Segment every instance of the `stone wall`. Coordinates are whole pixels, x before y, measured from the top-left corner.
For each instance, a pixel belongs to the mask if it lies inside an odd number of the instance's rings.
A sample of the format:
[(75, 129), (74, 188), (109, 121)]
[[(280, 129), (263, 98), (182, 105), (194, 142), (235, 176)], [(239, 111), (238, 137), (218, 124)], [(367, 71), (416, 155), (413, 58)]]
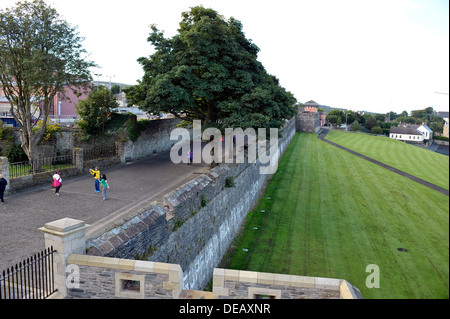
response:
[[(158, 205), (153, 205), (130, 220), (104, 233), (87, 240), (88, 254), (121, 258), (143, 258), (152, 261), (181, 264), (184, 274), (184, 284), (186, 289), (202, 289), (208, 282), (212, 276), (213, 269), (220, 262), (250, 210), (256, 202), (269, 175), (260, 174), (260, 167), (265, 166), (258, 162), (254, 164), (223, 164), (213, 169), (207, 174), (202, 175), (165, 196), (164, 201), (164, 208)], [(291, 119), (287, 124), (281, 134), (277, 156), (281, 156), (295, 134), (295, 120)], [(234, 187), (227, 183), (227, 179), (234, 182)]]
[[(96, 166), (106, 168), (118, 165), (129, 161), (133, 161), (150, 155), (159, 152), (168, 150), (176, 141), (170, 141), (170, 132), (181, 120), (172, 118), (150, 121), (148, 127), (139, 137), (135, 142), (121, 140), (114, 142), (119, 150), (118, 157), (98, 160), (84, 161), (79, 166), (75, 159), (74, 167), (62, 169), (60, 169), (63, 179), (69, 177), (86, 174), (89, 169)], [(66, 154), (71, 151), (75, 156), (77, 151), (84, 148), (89, 149), (98, 144), (94, 141), (89, 144), (80, 143), (74, 135), (82, 131), (79, 129), (71, 129), (62, 127), (60, 132), (56, 135), (56, 142), (54, 146), (40, 146), (41, 157), (49, 158), (58, 154)], [(51, 184), (54, 171), (49, 172), (39, 173), (15, 178), (8, 180), (8, 193), (11, 193), (29, 188), (47, 184)], [(5, 165), (0, 166), (0, 173), (9, 177), (9, 170)], [(17, 129), (15, 130), (16, 142), (19, 142)]]
[(220, 299), (281, 299), (363, 299), (359, 290), (344, 280), (338, 279), (280, 274), (215, 268), (213, 278), (213, 292), (216, 297)]
[[(8, 180), (9, 185), (8, 194), (14, 193), (22, 190), (47, 184), (50, 186), (53, 180), (52, 176), (53, 176), (56, 170), (52, 170), (52, 171), (36, 173), (19, 177), (11, 178)], [(115, 166), (121, 164), (120, 159), (118, 156), (104, 159), (89, 161), (83, 161), (80, 167), (76, 163), (73, 167), (58, 169), (64, 181), (66, 178), (80, 175), (85, 174), (90, 170), (88, 169), (97, 166), (104, 168)], [(4, 171), (5, 172), (9, 170), (9, 164), (7, 169), (5, 166), (0, 172), (5, 175)]]
[(89, 226), (83, 221), (70, 218), (65, 218), (47, 223), (38, 229), (44, 233), (45, 247), (51, 247), (55, 249), (51, 267), (48, 268), (56, 291), (48, 298), (55, 299), (65, 298), (70, 299), (93, 299), (97, 298), (106, 299), (131, 299), (222, 298), (281, 298), (285, 299), (294, 298), (338, 298), (360, 299), (361, 295), (357, 289), (344, 280), (328, 278), (309, 277), (223, 269), (214, 269), (212, 280), (213, 292), (206, 292), (191, 290), (182, 290), (185, 285), (183, 271), (180, 265), (176, 264), (86, 255), (86, 230)]
[(169, 299), (178, 298), (182, 289), (182, 271), (179, 265), (122, 259), (72, 254), (68, 258), (66, 262), (72, 271), (70, 275), (70, 281), (73, 281), (72, 285), (68, 287), (67, 299), (91, 298), (92, 299)]
[(296, 131), (298, 132), (317, 133), (320, 129), (320, 115), (319, 113), (307, 112), (299, 112), (296, 117)]

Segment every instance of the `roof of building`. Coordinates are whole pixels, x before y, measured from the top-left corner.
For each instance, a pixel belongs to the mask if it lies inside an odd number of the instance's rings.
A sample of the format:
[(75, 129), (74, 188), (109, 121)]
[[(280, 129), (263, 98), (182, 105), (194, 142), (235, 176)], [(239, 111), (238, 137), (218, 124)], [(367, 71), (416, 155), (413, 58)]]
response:
[(433, 133), (433, 131), (426, 125), (420, 125), (425, 128), (428, 132)]
[(306, 106), (314, 106), (318, 107), (319, 105), (319, 104), (312, 100), (309, 101), (304, 103), (303, 105)]
[(409, 127), (391, 127), (390, 132), (391, 133), (403, 134), (416, 135), (421, 135), (423, 134), (416, 129)]

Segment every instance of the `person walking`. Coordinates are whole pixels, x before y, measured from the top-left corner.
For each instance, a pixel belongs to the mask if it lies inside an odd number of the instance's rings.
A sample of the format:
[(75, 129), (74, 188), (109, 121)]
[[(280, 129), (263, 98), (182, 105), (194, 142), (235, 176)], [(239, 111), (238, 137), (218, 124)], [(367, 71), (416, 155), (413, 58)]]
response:
[(7, 184), (8, 184), (6, 180), (3, 175), (4, 174), (0, 174), (0, 199), (2, 204), (4, 204), (5, 203), (4, 198), (4, 194)]
[(109, 189), (109, 187), (106, 176), (107, 175), (103, 174), (100, 179), (99, 182), (101, 184), (102, 188), (103, 196), (103, 200), (107, 200), (107, 189)]
[(192, 165), (193, 155), (192, 149), (190, 149), (188, 153), (188, 165)]
[(100, 175), (100, 170), (96, 166), (95, 169), (89, 169), (90, 174), (94, 176), (95, 193), (96, 192), (100, 192), (100, 181), (99, 183)]
[(62, 185), (62, 179), (59, 171), (56, 171), (54, 175), (53, 176), (53, 181), (52, 185), (55, 189), (55, 196), (60, 196), (59, 191)]

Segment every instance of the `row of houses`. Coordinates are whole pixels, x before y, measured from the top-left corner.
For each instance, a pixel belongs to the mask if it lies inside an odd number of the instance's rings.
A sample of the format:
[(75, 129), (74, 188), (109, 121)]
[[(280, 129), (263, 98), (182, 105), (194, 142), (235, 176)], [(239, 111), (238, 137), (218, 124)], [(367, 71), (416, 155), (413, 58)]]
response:
[[(433, 139), (433, 131), (426, 125), (414, 125), (410, 124), (402, 126), (398, 127), (393, 127), (390, 129), (389, 136), (390, 138), (414, 143), (427, 143)], [(303, 103), (303, 112), (312, 112), (314, 113), (319, 112), (319, 108), (321, 105), (311, 99), (310, 101)], [(449, 137), (449, 112), (436, 112), (436, 115), (442, 117), (445, 122), (442, 136)], [(327, 114), (321, 114), (320, 118), (321, 126), (324, 126), (326, 122), (325, 119)]]

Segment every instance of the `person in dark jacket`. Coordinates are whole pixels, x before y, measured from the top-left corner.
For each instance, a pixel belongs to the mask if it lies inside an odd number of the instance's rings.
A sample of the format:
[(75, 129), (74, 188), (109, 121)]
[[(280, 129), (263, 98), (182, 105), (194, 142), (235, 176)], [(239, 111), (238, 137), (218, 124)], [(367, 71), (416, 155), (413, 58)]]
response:
[(0, 176), (0, 199), (2, 204), (4, 204), (4, 192), (6, 188), (7, 182), (3, 175), (1, 173)]

